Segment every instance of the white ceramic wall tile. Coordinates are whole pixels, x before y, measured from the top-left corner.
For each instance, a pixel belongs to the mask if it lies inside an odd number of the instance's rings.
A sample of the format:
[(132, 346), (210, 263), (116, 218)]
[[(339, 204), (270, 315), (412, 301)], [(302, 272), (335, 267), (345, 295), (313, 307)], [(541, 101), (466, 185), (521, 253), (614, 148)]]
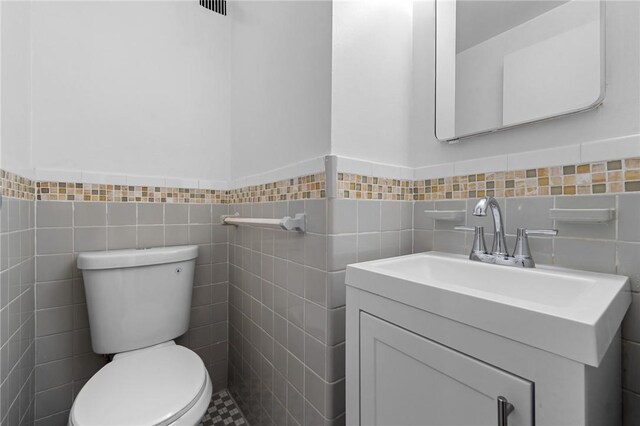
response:
[(373, 163), (373, 176), (385, 178), (406, 179), (412, 179), (413, 175), (413, 168), (399, 166), (376, 163)]
[(327, 233), (332, 234), (353, 233), (357, 232), (358, 218), (358, 201), (349, 199), (336, 199), (330, 201), (328, 206)]
[(333, 198), (337, 197), (337, 184), (338, 162), (337, 156), (333, 155), (329, 155), (325, 157), (325, 176), (326, 180), (325, 182), (326, 198)]
[(174, 188), (199, 188), (199, 181), (196, 179), (179, 178), (171, 177), (165, 177), (164, 181), (164, 186)]
[(414, 179), (430, 179), (450, 176), (454, 176), (454, 163), (446, 163), (442, 164), (434, 165), (414, 169)]
[(245, 186), (258, 185), (267, 182), (272, 182), (287, 179), (294, 177), (311, 175), (325, 171), (325, 156), (321, 156), (273, 170), (267, 172), (232, 180), (228, 186), (230, 188), (240, 188)]
[(581, 162), (594, 162), (608, 160), (613, 160), (625, 158), (640, 157), (640, 135), (635, 134), (623, 137), (585, 143), (581, 144)]
[[(0, 299), (0, 322), (3, 326), (0, 335), (0, 352), (2, 359), (2, 375), (4, 382), (0, 387), (2, 398), (0, 416), (6, 424), (33, 424), (34, 389), (42, 390), (54, 387), (70, 374), (67, 366), (52, 364), (41, 372), (39, 382), (35, 382), (35, 336), (55, 335), (60, 330), (64, 330), (73, 320), (73, 309), (69, 306), (72, 301), (70, 280), (54, 282), (40, 288), (35, 286), (35, 235), (32, 218), (34, 202), (5, 197), (0, 208), (1, 221), (0, 238), (1, 245), (0, 258), (0, 285), (2, 289)], [(58, 262), (53, 255), (40, 270), (43, 276), (54, 279), (59, 276), (70, 276), (70, 270), (64, 262)], [(50, 252), (58, 248), (68, 253), (70, 241), (68, 230), (58, 228), (47, 230), (54, 234), (47, 236), (54, 238), (61, 237), (61, 241), (51, 241), (44, 251)], [(57, 216), (47, 223), (52, 226), (67, 225), (71, 210), (59, 209), (57, 204), (53, 209), (41, 209), (40, 212), (49, 211)], [(34, 315), (36, 291), (39, 295), (39, 306), (47, 313), (37, 329)], [(64, 352), (59, 342), (43, 337), (53, 351)], [(46, 324), (46, 316), (62, 320), (56, 324)]]
[(82, 172), (79, 170), (50, 169), (49, 169), (36, 169), (35, 174), (36, 180), (43, 181), (70, 182), (80, 182), (82, 178)]
[(456, 162), (454, 164), (454, 175), (461, 175), (481, 173), (496, 171), (503, 171), (508, 169), (508, 160), (506, 155), (501, 155), (503, 156), (488, 157)]
[(205, 180), (202, 179), (198, 180), (198, 184), (197, 188), (202, 189), (212, 189), (225, 190), (230, 189), (229, 186), (229, 182), (227, 181)]
[[(586, 238), (616, 240), (616, 221), (612, 221), (603, 223), (579, 223), (560, 221), (556, 220), (554, 225), (559, 231), (559, 235), (563, 237)], [(613, 208), (616, 207), (616, 195), (599, 195), (597, 196), (585, 196), (581, 197), (567, 196), (561, 196), (555, 197), (554, 208), (567, 209)], [(625, 220), (618, 223), (629, 226), (627, 220), (628, 214), (622, 216)], [(636, 219), (637, 226), (640, 227), (640, 219)], [(633, 238), (633, 234), (629, 233), (629, 237)], [(635, 198), (640, 202), (640, 196)], [(543, 202), (536, 205), (541, 206)], [(547, 210), (546, 218), (549, 214)], [(628, 200), (626, 195), (624, 199)], [(534, 224), (529, 226), (533, 228)]]
[(640, 259), (640, 244), (636, 243), (618, 242), (617, 247), (617, 254), (618, 264), (617, 273), (629, 277), (631, 281), (631, 290), (634, 292), (640, 292), (640, 262), (637, 261)]
[(165, 180), (163, 177), (151, 176), (141, 176), (127, 175), (127, 185), (134, 186), (161, 186), (159, 187), (165, 186)]
[(623, 426), (637, 426), (640, 418), (640, 394), (634, 393), (623, 389)]
[[(126, 175), (122, 174), (117, 174), (97, 172), (82, 171), (81, 180), (78, 182), (85, 183), (102, 184), (127, 185), (127, 179)], [(66, 181), (69, 182), (76, 182), (74, 181)]]
[(622, 382), (623, 388), (630, 390), (636, 393), (640, 393), (640, 363), (636, 361), (640, 359), (640, 344), (633, 342), (623, 341), (622, 346), (622, 363), (623, 367)]
[(508, 166), (507, 170), (519, 170), (543, 167), (558, 166), (572, 164), (576, 164), (581, 162), (581, 149), (580, 145), (565, 146), (542, 150), (537, 150), (519, 153), (508, 154)]
[(625, 339), (640, 343), (640, 293), (632, 293), (632, 303), (628, 311), (623, 323), (623, 330), (622, 337)]
[[(266, 400), (284, 398), (282, 409), (287, 415), (296, 418), (301, 401), (311, 407), (324, 405), (323, 399), (331, 401), (330, 411), (317, 412), (324, 424), (335, 423), (321, 416), (339, 417), (344, 410), (344, 403), (334, 403), (344, 398), (344, 310), (345, 297), (344, 268), (358, 259), (375, 259), (381, 257), (381, 213), (383, 204), (379, 201), (333, 200), (313, 200), (304, 202), (296, 201), (273, 204), (245, 204), (232, 207), (241, 212), (261, 215), (266, 207), (277, 216), (305, 211), (307, 215), (309, 229), (314, 230), (302, 236), (282, 231), (255, 232), (249, 227), (234, 229), (231, 237), (230, 258), (230, 351), (232, 359), (230, 373), (231, 391), (239, 393), (239, 399), (246, 402), (247, 396), (241, 394), (242, 386), (259, 387), (273, 381), (273, 396), (267, 395)], [(400, 250), (400, 229), (405, 225), (410, 247), (412, 238), (412, 204), (408, 202), (404, 210), (399, 202), (384, 208), (384, 224), (389, 230), (385, 255), (398, 254)], [(261, 358), (272, 361), (273, 378), (266, 377), (251, 360)], [(300, 373), (302, 366), (321, 382), (304, 384)], [(300, 265), (300, 255), (304, 255), (305, 266)], [(259, 259), (260, 264), (255, 267), (253, 259)], [(358, 233), (358, 222), (362, 230), (366, 233)], [(260, 284), (254, 292), (254, 281)], [(318, 386), (325, 388), (319, 394)], [(352, 217), (345, 221), (345, 214)]]
[(414, 231), (413, 246), (413, 253), (419, 253), (433, 250), (434, 237), (433, 235), (434, 231), (428, 230), (422, 230), (418, 229)]
[(338, 156), (338, 163), (337, 168), (338, 172), (358, 174), (365, 176), (373, 176), (373, 165), (372, 163), (342, 156)]

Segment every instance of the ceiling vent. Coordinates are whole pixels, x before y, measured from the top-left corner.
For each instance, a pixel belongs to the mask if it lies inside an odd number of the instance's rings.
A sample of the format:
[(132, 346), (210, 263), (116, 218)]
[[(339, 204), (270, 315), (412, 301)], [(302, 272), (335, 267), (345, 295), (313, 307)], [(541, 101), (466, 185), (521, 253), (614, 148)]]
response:
[(221, 14), (225, 16), (227, 15), (227, 9), (226, 0), (199, 0), (200, 5), (214, 12)]

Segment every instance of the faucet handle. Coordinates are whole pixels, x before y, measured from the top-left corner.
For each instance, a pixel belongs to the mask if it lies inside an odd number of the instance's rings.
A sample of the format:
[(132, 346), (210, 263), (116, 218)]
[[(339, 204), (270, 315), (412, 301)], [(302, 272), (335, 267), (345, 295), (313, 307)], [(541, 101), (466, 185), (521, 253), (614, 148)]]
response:
[(532, 229), (518, 228), (518, 232), (522, 231), (523, 232), (528, 236), (557, 236), (559, 232), (557, 229), (536, 229), (538, 230)]
[(548, 229), (532, 230), (524, 228), (517, 228), (517, 237), (513, 255), (514, 258), (521, 263), (523, 267), (535, 267), (535, 263), (531, 254), (528, 242), (528, 236), (554, 236), (558, 235), (558, 229)]
[(474, 239), (472, 249), (469, 258), (472, 260), (476, 260), (479, 255), (486, 255), (487, 253), (486, 246), (484, 238), (484, 227), (480, 226), (471, 227), (461, 226), (455, 226), (454, 228), (455, 230), (470, 231), (474, 231)]

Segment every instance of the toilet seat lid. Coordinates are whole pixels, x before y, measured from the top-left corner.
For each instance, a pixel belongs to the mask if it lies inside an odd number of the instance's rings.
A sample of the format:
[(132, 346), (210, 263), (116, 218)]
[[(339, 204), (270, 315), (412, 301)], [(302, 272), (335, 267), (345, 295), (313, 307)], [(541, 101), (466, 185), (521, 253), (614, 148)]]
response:
[(181, 346), (173, 345), (168, 347), (152, 348), (112, 361), (96, 373), (85, 385), (74, 402), (71, 414), (73, 425), (88, 426), (166, 425), (172, 423), (190, 409), (206, 387), (207, 371), (200, 357), (193, 352)]

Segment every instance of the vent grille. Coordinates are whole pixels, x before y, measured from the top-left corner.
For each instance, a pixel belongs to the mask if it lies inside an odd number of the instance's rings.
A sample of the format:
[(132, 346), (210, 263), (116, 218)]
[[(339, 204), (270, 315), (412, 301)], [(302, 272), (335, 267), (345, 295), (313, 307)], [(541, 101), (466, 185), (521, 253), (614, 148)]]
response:
[(221, 14), (225, 16), (227, 15), (227, 9), (226, 0), (199, 0), (200, 5), (214, 12)]

